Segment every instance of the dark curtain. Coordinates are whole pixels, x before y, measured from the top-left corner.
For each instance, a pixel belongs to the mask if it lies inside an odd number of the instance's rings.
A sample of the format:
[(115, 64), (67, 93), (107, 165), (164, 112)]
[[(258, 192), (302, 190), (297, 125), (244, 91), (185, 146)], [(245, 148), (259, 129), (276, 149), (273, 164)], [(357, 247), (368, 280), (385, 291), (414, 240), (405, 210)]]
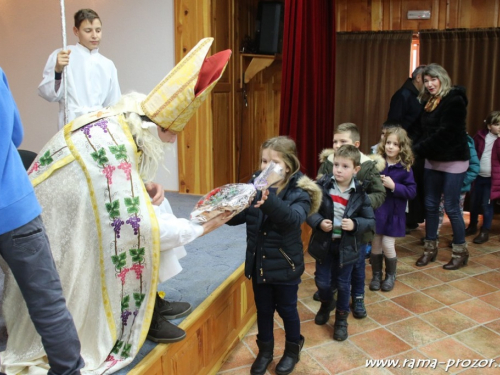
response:
[(469, 135), (474, 136), (476, 132), (484, 127), (483, 121), (492, 110), (500, 110), (500, 28), (491, 29), (456, 29), (439, 31), (429, 30), (420, 31), (420, 64), (437, 63), (446, 69), (451, 78), (454, 85), (465, 86), (469, 102), (467, 110), (467, 124)]
[(332, 147), (333, 131), (333, 109), (335, 81), (334, 69), (335, 53), (335, 37), (334, 0), (285, 0), (283, 43), (281, 100), (280, 119), (280, 135), (288, 135), (296, 141), (303, 172), (315, 178), (319, 166), (318, 155), (324, 147)]
[(345, 122), (353, 122), (358, 126), (361, 136), (361, 144), (360, 149), (365, 153), (369, 153), (369, 148), (380, 141), (381, 125), (387, 118), (390, 100), (395, 91), (401, 87), (409, 75), (412, 31), (384, 31), (380, 32), (337, 32), (335, 109), (334, 124), (336, 126)]

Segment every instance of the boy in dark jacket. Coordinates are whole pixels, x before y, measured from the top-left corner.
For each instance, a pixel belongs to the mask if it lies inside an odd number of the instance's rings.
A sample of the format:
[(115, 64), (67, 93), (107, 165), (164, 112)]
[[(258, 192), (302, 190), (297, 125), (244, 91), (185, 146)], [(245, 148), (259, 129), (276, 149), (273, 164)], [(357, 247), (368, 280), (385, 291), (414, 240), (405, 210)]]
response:
[[(385, 200), (386, 194), (386, 190), (382, 183), (380, 176), (380, 172), (385, 168), (385, 160), (379, 155), (372, 155), (369, 157), (360, 152), (360, 169), (356, 174), (356, 178), (368, 195), (371, 205), (374, 210), (381, 206)], [(353, 316), (358, 319), (366, 318), (367, 314), (364, 302), (365, 272), (365, 256), (367, 247), (373, 238), (373, 232), (369, 231), (362, 236), (360, 241), (357, 245), (359, 252), (359, 259), (354, 265), (351, 280), (351, 291), (353, 311)], [(353, 123), (343, 123), (336, 128), (334, 134), (333, 149), (324, 149), (320, 155), (321, 166), (318, 171), (318, 180), (325, 174), (332, 174), (333, 168), (334, 153), (344, 144), (354, 145), (356, 148), (360, 148), (360, 135), (357, 126)], [(335, 307), (335, 305), (328, 306), (323, 304), (316, 317), (315, 322), (319, 325), (326, 324), (329, 319), (330, 313)]]
[(310, 241), (308, 251), (316, 260), (316, 267), (315, 280), (318, 290), (321, 303), (321, 309), (331, 311), (335, 306), (333, 295), (332, 284), (336, 284), (338, 291), (333, 339), (340, 341), (347, 339), (347, 318), (349, 314), (349, 301), (351, 286), (351, 276), (354, 264), (359, 260), (359, 252), (358, 245), (364, 232), (373, 232), (375, 224), (374, 214), (369, 197), (359, 183), (355, 180), (354, 176), (360, 169), (360, 151), (353, 145), (343, 145), (336, 151), (333, 164), (333, 174), (326, 174), (316, 182), (323, 189), (323, 197), (319, 211), (308, 218), (307, 223), (312, 227), (313, 231)]

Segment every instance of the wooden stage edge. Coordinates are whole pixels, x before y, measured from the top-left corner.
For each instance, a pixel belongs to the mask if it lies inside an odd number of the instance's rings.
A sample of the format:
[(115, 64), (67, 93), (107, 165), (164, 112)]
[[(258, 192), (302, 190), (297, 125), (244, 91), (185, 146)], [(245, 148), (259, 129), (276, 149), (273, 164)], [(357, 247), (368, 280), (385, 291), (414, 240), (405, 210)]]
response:
[(244, 263), (238, 268), (186, 318), (179, 326), (186, 331), (186, 338), (178, 343), (168, 344), (159, 344), (139, 363), (127, 374), (131, 375), (181, 375), (214, 374), (218, 371), (231, 351), (245, 335), (256, 320), (256, 312), (251, 281), (244, 276)]

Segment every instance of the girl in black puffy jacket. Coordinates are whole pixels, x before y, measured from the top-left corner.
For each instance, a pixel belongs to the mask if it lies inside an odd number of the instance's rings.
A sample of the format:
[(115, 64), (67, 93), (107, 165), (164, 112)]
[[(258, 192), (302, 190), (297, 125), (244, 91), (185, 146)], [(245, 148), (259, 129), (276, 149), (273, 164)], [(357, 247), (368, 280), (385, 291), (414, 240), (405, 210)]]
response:
[[(286, 339), (284, 355), (276, 366), (276, 374), (281, 375), (291, 373), (295, 365), (299, 360), (299, 354), (304, 343), (304, 338), (300, 333), (300, 322), (297, 307), (297, 296), (298, 288), (304, 268), (304, 260), (301, 236), (301, 226), (309, 214), (318, 210), (321, 199), (321, 191), (315, 183), (299, 171), (300, 165), (297, 155), (295, 142), (288, 137), (280, 136), (265, 141), (261, 147), (261, 171), (265, 168), (269, 162), (273, 161), (281, 166), (286, 173), (285, 178), (277, 187), (262, 192), (262, 195), (255, 199), (252, 205), (229, 221), (229, 225), (247, 224), (247, 243), (245, 273), (248, 278), (252, 278), (257, 314), (258, 333), (257, 338), (259, 353), (251, 368), (251, 375), (264, 374), (273, 357), (274, 339), (273, 335), (274, 311), (277, 310), (284, 323)], [(260, 172), (253, 176), (252, 181)]]

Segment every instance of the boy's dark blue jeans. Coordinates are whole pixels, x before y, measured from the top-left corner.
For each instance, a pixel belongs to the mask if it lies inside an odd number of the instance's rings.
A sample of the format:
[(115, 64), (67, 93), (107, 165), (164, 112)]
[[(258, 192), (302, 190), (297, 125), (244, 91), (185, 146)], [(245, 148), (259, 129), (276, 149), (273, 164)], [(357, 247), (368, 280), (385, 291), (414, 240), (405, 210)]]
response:
[(366, 250), (368, 246), (368, 243), (363, 243), (365, 244), (358, 245), (359, 256), (357, 262), (353, 266), (351, 281), (352, 287), (351, 291), (351, 295), (353, 298), (357, 296), (364, 295), (365, 281), (366, 276), (365, 273), (365, 266)]
[(350, 311), (349, 304), (351, 285), (351, 278), (354, 264), (344, 265), (340, 268), (339, 261), (339, 251), (340, 239), (336, 239), (331, 242), (330, 250), (326, 258), (320, 263), (316, 261), (315, 281), (319, 294), (320, 300), (325, 302), (333, 300), (333, 292), (336, 288), (338, 291), (336, 307), (338, 311)]

